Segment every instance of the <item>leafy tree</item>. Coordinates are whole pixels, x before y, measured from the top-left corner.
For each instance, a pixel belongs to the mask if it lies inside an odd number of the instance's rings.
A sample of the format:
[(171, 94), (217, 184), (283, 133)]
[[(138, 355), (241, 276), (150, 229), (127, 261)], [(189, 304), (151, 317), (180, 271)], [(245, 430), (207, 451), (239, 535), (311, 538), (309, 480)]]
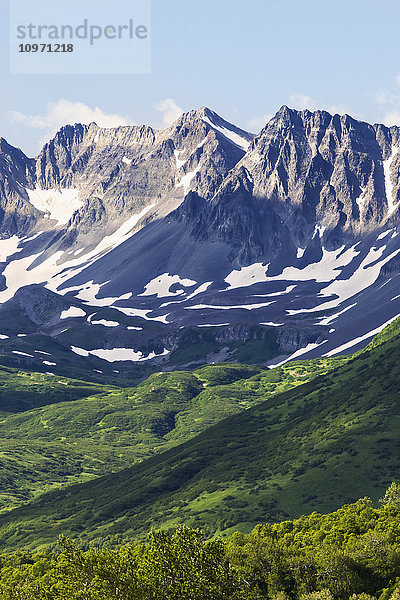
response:
[(387, 507), (391, 507), (400, 508), (400, 483), (392, 482), (386, 491), (384, 497), (380, 501), (383, 506)]

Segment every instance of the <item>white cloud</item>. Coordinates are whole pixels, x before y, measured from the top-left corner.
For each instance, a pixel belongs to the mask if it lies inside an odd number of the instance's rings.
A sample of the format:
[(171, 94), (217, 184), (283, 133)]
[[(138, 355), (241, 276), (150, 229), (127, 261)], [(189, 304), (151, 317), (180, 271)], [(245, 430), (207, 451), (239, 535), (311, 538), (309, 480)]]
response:
[(162, 113), (163, 120), (163, 126), (168, 127), (182, 115), (184, 111), (172, 98), (167, 98), (162, 100), (155, 105), (156, 110)]
[(332, 115), (337, 114), (341, 115), (344, 114), (351, 114), (355, 118), (360, 118), (355, 112), (350, 110), (346, 105), (342, 104), (331, 104), (323, 102), (318, 102), (313, 98), (304, 94), (298, 93), (300, 94), (294, 94), (290, 96), (288, 104), (289, 106), (298, 110), (303, 110), (308, 109), (312, 111), (319, 110), (324, 110)]
[(382, 90), (376, 92), (373, 96), (374, 101), (375, 103), (380, 105), (391, 104), (398, 104), (399, 97), (396, 95), (390, 92)]
[[(373, 98), (376, 104), (380, 106), (379, 111), (381, 115), (380, 121), (384, 124), (388, 126), (396, 125), (400, 125), (400, 95), (385, 91), (376, 92)], [(400, 74), (397, 79), (400, 84)]]
[(65, 99), (61, 99), (56, 102), (49, 102), (43, 114), (30, 115), (15, 111), (10, 111), (10, 115), (13, 121), (25, 125), (25, 126), (43, 131), (43, 136), (42, 141), (53, 137), (57, 130), (64, 125), (77, 123), (88, 124), (95, 121), (99, 127), (108, 128), (123, 125), (133, 124), (133, 122), (128, 123), (126, 119), (120, 115), (111, 113), (106, 113), (98, 107), (93, 108), (81, 102), (75, 102)]
[(305, 110), (303, 109), (315, 110), (317, 107), (316, 101), (311, 97), (301, 93), (297, 93), (290, 96), (289, 101), (289, 106), (298, 110)]
[(255, 117), (251, 119), (247, 122), (247, 126), (249, 127), (251, 131), (258, 132), (265, 127), (268, 122), (273, 116), (273, 114), (265, 114), (258, 117)]
[(396, 125), (399, 126), (400, 124), (400, 110), (393, 109), (385, 114), (383, 118), (383, 123), (388, 126)]
[(337, 104), (332, 104), (334, 105), (329, 105), (326, 109), (331, 115), (337, 114), (341, 115), (346, 114), (350, 114), (355, 118), (357, 118), (357, 114), (353, 111), (351, 112), (348, 107), (345, 106), (347, 105)]

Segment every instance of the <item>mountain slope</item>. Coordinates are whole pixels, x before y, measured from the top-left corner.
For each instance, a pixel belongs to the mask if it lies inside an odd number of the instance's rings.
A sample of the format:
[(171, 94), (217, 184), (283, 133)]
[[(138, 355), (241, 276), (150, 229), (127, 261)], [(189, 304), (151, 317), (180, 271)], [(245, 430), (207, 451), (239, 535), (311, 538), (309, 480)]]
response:
[(400, 345), (398, 322), (379, 344), (359, 354), (350, 362), (302, 386), (272, 397), (259, 405), (220, 422), (191, 440), (131, 468), (61, 492), (53, 492), (26, 506), (0, 517), (2, 545), (31, 544), (53, 541), (58, 534), (79, 535), (84, 528), (84, 539), (106, 538), (116, 541), (140, 534), (151, 526), (174, 526), (179, 522), (205, 527), (210, 532), (225, 532), (232, 528), (248, 529), (258, 522), (281, 519), (316, 510), (329, 510), (362, 495), (378, 498), (398, 472), (399, 420), (398, 405)]

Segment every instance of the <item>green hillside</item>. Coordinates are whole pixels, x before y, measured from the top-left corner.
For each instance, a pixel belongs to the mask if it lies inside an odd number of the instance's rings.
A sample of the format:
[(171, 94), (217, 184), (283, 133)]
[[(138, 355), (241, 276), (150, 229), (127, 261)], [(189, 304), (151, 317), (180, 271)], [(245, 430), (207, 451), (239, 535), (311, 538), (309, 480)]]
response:
[[(54, 541), (59, 533), (80, 536), (83, 540), (106, 539), (113, 543), (142, 534), (152, 526), (174, 527), (179, 523), (203, 527), (207, 533), (227, 533), (236, 527), (247, 532), (258, 522), (276, 521), (306, 513), (331, 510), (366, 494), (376, 500), (399, 471), (400, 422), (399, 403), (400, 377), (400, 342), (397, 324), (351, 361), (305, 384), (279, 394), (269, 395), (266, 401), (216, 424), (193, 439), (130, 468), (62, 491), (52, 492), (27, 505), (0, 517), (0, 539), (3, 546), (22, 544), (35, 545)], [(262, 383), (262, 372), (240, 384), (251, 388)], [(297, 362), (286, 367), (294, 371)]]
[(76, 400), (94, 394), (111, 390), (113, 386), (85, 382), (74, 379), (33, 372), (26, 372), (0, 365), (0, 417), (6, 416), (10, 413), (17, 413), (52, 404)]
[[(23, 412), (22, 399), (17, 407), (21, 412), (0, 416), (0, 507), (4, 510), (14, 507), (46, 491), (85, 481), (130, 466), (134, 463), (189, 439), (220, 420), (257, 404), (274, 394), (298, 385), (342, 363), (345, 359), (336, 359), (323, 359), (288, 365), (272, 370), (254, 366), (228, 364), (204, 367), (192, 372), (155, 373), (134, 388), (113, 388), (88, 385), (56, 379), (40, 374), (10, 374), (8, 379), (3, 375), (4, 384), (11, 390), (15, 386), (18, 399), (25, 392), (20, 381), (17, 389), (17, 376), (26, 386), (29, 394), (33, 385), (42, 393), (35, 403), (58, 402)], [(94, 395), (84, 398), (78, 397), (89, 392)]]

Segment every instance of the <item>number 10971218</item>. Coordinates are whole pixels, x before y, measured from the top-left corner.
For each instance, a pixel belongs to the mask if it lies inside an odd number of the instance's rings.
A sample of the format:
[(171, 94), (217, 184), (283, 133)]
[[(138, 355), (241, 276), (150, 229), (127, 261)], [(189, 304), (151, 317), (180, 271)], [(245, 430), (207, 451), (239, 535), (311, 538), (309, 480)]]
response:
[(73, 52), (74, 49), (73, 44), (58, 44), (44, 43), (36, 44), (38, 43), (31, 44), (28, 43), (24, 44), (19, 44), (19, 52), (34, 52), (32, 53), (40, 52), (53, 53), (68, 53)]

